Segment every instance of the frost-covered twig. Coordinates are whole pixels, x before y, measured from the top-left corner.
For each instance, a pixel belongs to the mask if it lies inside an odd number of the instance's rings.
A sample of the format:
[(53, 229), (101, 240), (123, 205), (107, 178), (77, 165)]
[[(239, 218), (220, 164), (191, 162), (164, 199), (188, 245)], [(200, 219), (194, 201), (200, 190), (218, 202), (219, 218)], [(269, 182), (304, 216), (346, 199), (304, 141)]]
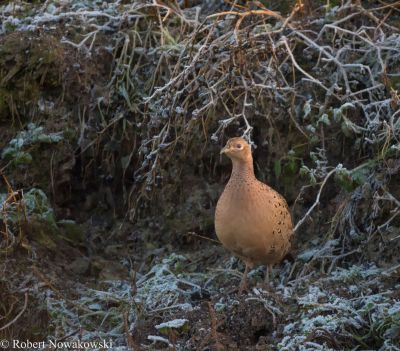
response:
[(334, 169), (333, 169), (328, 173), (327, 174), (322, 182), (313, 205), (309, 208), (305, 215), (297, 222), (294, 228), (294, 232), (296, 232), (299, 228), (306, 220), (310, 215), (314, 209), (320, 202), (320, 198), (322, 191), (328, 180), (331, 176), (337, 172), (337, 168), (336, 168)]

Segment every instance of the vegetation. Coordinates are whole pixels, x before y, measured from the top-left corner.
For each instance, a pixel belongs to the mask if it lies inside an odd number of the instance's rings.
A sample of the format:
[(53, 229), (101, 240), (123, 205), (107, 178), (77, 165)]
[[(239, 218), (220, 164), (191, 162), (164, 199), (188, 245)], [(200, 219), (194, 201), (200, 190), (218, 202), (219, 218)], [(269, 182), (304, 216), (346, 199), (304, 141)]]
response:
[[(0, 338), (27, 338), (31, 340), (110, 340), (121, 350), (171, 349), (184, 350), (400, 350), (399, 262), (400, 236), (400, 187), (397, 179), (400, 171), (400, 12), (399, 2), (371, 1), (128, 1), (9, 1), (0, 5), (0, 177), (0, 262), (3, 273), (0, 277)], [(220, 148), (230, 136), (244, 136), (254, 147), (256, 176), (281, 192), (288, 201), (297, 227), (292, 257), (277, 267), (272, 287), (261, 287), (262, 267), (249, 273), (255, 289), (240, 297), (232, 290), (241, 276), (241, 267), (215, 240), (213, 224), (214, 206), (230, 172), (230, 163), (218, 155)]]

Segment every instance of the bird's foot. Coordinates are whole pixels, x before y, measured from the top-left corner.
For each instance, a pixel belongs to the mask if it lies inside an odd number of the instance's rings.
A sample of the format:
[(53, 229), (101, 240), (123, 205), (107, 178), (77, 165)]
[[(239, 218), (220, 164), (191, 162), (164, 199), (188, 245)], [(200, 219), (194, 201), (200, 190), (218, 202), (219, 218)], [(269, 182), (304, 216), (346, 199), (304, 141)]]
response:
[(264, 281), (263, 282), (261, 287), (267, 291), (270, 291), (273, 286), (273, 279), (274, 277), (273, 272), (272, 265), (268, 264), (266, 268)]

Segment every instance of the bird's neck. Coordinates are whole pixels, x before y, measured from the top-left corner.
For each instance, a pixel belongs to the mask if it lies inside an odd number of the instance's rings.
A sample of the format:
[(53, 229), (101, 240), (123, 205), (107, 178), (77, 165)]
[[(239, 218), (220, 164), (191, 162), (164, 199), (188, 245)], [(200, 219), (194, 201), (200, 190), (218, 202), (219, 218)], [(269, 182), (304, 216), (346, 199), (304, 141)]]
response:
[(255, 178), (253, 165), (253, 161), (249, 160), (245, 162), (243, 161), (233, 160), (232, 163), (232, 168), (231, 179), (251, 179)]

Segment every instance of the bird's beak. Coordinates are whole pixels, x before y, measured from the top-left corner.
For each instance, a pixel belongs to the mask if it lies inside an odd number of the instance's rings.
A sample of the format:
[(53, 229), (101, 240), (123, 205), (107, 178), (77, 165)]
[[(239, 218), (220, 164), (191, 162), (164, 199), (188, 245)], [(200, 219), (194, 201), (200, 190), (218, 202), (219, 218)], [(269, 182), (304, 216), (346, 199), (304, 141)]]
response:
[(229, 148), (227, 144), (226, 146), (221, 149), (220, 154), (221, 155), (227, 152)]

